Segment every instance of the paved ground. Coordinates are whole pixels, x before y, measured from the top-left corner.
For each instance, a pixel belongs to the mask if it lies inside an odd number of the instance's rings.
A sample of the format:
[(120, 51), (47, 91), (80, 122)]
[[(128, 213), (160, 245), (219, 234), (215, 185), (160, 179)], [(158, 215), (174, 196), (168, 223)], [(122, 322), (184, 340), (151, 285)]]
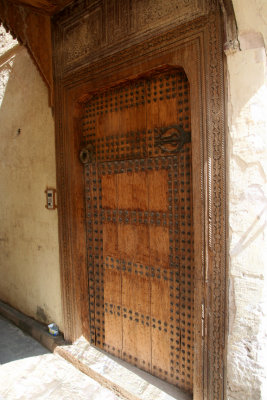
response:
[(109, 390), (103, 387), (92, 379), (78, 370), (71, 364), (58, 355), (51, 353), (31, 337), (25, 334), (11, 323), (0, 316), (0, 400), (30, 400), (34, 399), (69, 400), (119, 400), (119, 397)]
[(5, 364), (17, 360), (40, 355), (46, 354), (50, 352), (38, 342), (34, 340), (29, 336), (24, 334), (22, 331), (6, 320), (0, 315), (0, 364)]

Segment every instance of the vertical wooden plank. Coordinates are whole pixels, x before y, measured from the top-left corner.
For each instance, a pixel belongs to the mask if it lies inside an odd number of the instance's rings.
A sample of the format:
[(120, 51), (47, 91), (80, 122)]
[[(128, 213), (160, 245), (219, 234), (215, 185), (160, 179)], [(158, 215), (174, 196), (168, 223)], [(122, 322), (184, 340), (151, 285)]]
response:
[(145, 269), (144, 265), (134, 263), (131, 268), (127, 267), (123, 275), (122, 294), (123, 326), (123, 358), (128, 361), (141, 368), (150, 371), (151, 361), (151, 348), (150, 325), (150, 289), (149, 274), (148, 276), (144, 273)]
[(148, 193), (147, 172), (145, 171), (139, 171), (138, 173), (136, 172), (133, 173), (132, 190), (132, 206), (133, 210), (139, 211), (143, 211), (148, 210)]
[(180, 197), (181, 203), (180, 212), (181, 224), (180, 247), (181, 260), (180, 283), (181, 288), (180, 293), (181, 331), (181, 344), (180, 367), (181, 371), (180, 384), (184, 389), (190, 391), (193, 385), (193, 371), (194, 349), (194, 299), (194, 290), (193, 286), (194, 270), (193, 247), (193, 229), (192, 206), (192, 201), (191, 162), (191, 145), (187, 144), (180, 156), (179, 162), (180, 166)]
[(152, 351), (152, 373), (157, 376), (168, 381), (170, 378), (171, 366), (170, 361), (171, 345), (170, 332), (171, 328), (170, 313), (171, 304), (170, 303), (170, 283), (168, 279), (164, 280), (164, 275), (161, 268), (152, 268), (151, 279), (151, 329)]
[(157, 95), (158, 95), (156, 82), (157, 82), (156, 78), (154, 79), (148, 79), (146, 83), (146, 127), (148, 135), (147, 138), (148, 143), (147, 144), (148, 152), (148, 156), (151, 157), (159, 154), (159, 150), (155, 150), (155, 145), (154, 147), (155, 139), (155, 128), (157, 129), (159, 125), (159, 109), (158, 111), (159, 104), (157, 100)]
[(120, 173), (117, 178), (118, 180), (118, 209), (132, 209), (132, 190), (133, 176), (132, 172), (127, 172), (129, 173)]
[(143, 171), (137, 172), (132, 172), (122, 173), (118, 174), (118, 209), (134, 210), (138, 211), (140, 210), (144, 211), (148, 209), (148, 197), (147, 176), (147, 172)]
[(132, 261), (148, 265), (149, 257), (149, 229), (148, 225), (139, 225), (123, 224), (118, 225), (118, 246), (120, 257), (127, 262), (128, 261)]
[(105, 268), (104, 279), (104, 293), (105, 315), (105, 348), (113, 354), (120, 356), (121, 355), (122, 341), (122, 327), (121, 304), (122, 300), (121, 295), (121, 272), (119, 266), (112, 262), (107, 266), (107, 264)]
[(151, 265), (155, 267), (168, 267), (169, 263), (169, 230), (167, 227), (157, 226), (150, 226), (149, 230), (150, 240), (150, 255)]
[(117, 209), (117, 179), (116, 175), (107, 174), (107, 175), (101, 177), (102, 185), (102, 207), (105, 209)]
[(113, 304), (105, 304), (105, 338), (104, 349), (114, 355), (118, 357), (122, 357), (122, 321), (121, 306)]
[(127, 308), (129, 310), (140, 313), (146, 315), (144, 316), (150, 315), (150, 297), (151, 295), (150, 290), (150, 286), (149, 277), (146, 276), (145, 273), (141, 275), (139, 271), (133, 266), (130, 271), (130, 273), (127, 267), (122, 278), (122, 306)]
[(113, 102), (115, 94), (113, 90), (111, 90), (104, 93), (102, 99), (98, 101), (95, 101), (95, 107), (97, 116), (96, 137), (100, 139), (113, 136), (116, 137), (120, 131), (120, 114), (114, 110), (113, 106)]
[[(171, 367), (170, 358), (171, 348), (170, 325), (170, 296), (169, 281), (165, 272), (165, 268), (169, 269), (169, 227), (150, 225), (150, 252), (151, 274), (151, 314), (152, 368), (152, 373), (164, 380), (170, 380)], [(163, 169), (157, 170), (149, 171), (149, 204), (150, 212), (160, 211), (161, 213), (168, 211), (168, 200), (167, 171)]]
[(115, 269), (117, 268), (112, 265), (113, 266), (108, 265), (110, 266), (106, 266), (104, 276), (104, 295), (105, 303), (111, 304), (114, 305), (120, 305), (121, 303), (121, 278), (120, 269)]
[(157, 170), (153, 170), (148, 172), (148, 180), (149, 202), (149, 211), (160, 211), (164, 212), (168, 211), (168, 194), (167, 179), (168, 175), (166, 169)]
[(145, 370), (150, 371), (151, 367), (151, 344), (150, 325), (148, 320), (137, 312), (131, 313), (124, 312), (123, 325), (123, 358), (127, 361)]
[(107, 223), (103, 223), (103, 258), (105, 259), (106, 256), (116, 257), (118, 254), (118, 228), (116, 224), (111, 222)]

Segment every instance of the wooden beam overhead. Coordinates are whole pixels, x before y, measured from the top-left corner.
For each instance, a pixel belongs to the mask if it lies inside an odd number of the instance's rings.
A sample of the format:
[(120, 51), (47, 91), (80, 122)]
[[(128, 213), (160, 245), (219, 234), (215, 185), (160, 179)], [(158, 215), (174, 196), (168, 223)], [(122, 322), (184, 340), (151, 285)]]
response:
[(12, 3), (17, 5), (28, 6), (35, 9), (35, 11), (42, 13), (49, 14), (47, 15), (52, 15), (56, 13), (72, 2), (74, 0), (8, 0), (8, 2)]
[(27, 49), (32, 59), (36, 65), (50, 92), (50, 104), (53, 105), (53, 87), (52, 64), (51, 22), (51, 16), (45, 12), (40, 12), (32, 7), (16, 4), (14, 1), (0, 0), (0, 24), (2, 23), (6, 30), (10, 32), (14, 38), (18, 40), (20, 44), (24, 45)]

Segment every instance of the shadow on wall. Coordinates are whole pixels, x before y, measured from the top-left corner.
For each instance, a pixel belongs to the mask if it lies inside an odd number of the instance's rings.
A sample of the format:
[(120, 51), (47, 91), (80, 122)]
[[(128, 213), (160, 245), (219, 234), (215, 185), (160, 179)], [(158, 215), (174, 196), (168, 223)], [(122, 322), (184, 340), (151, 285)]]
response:
[(254, 220), (253, 222), (242, 236), (231, 252), (231, 256), (236, 256), (241, 253), (247, 248), (257, 239), (259, 235), (263, 234), (267, 226), (267, 204), (263, 209), (257, 216)]

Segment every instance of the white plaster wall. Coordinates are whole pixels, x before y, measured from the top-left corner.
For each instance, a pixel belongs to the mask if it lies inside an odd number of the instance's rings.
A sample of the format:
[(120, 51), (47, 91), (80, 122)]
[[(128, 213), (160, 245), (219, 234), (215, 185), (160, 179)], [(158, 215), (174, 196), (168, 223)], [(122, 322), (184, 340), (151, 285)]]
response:
[(10, 38), (0, 26), (1, 51), (0, 57), (0, 193), (0, 299), (8, 303), (26, 314), (46, 323), (54, 321), (62, 328), (59, 262), (58, 229), (57, 211), (48, 211), (45, 207), (45, 190), (47, 186), (56, 187), (54, 121), (48, 103), (48, 90), (26, 50)]
[(6, 33), (6, 32), (3, 26), (0, 23), (0, 56), (3, 56), (7, 51), (11, 49), (15, 46), (17, 45), (17, 41), (13, 39), (11, 35)]
[(267, 167), (267, 77), (266, 60), (267, 38), (267, 0), (233, 0), (238, 28), (239, 39), (241, 50), (227, 56), (229, 101), (228, 105), (229, 143), (229, 218), (230, 236), (229, 240), (230, 262), (229, 268), (230, 278), (228, 356), (228, 364), (227, 368), (228, 382), (227, 399), (232, 400), (267, 400), (267, 281), (267, 233), (266, 229), (267, 211), (267, 189), (266, 185)]

